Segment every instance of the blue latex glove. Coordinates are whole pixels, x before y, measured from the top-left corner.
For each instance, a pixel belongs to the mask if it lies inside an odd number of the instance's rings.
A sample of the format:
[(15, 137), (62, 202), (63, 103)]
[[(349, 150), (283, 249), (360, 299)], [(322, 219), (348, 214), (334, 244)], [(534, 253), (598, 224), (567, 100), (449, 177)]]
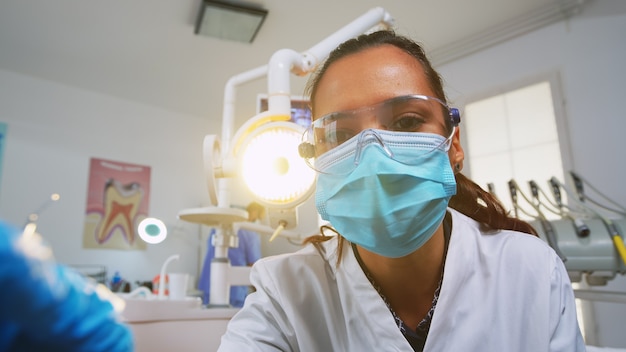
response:
[(105, 296), (113, 294), (103, 286), (87, 280), (78, 273), (53, 261), (50, 248), (43, 245), (37, 235), (29, 236), (22, 236), (20, 231), (0, 221), (0, 351), (133, 351), (133, 341), (130, 329), (120, 322), (112, 304)]

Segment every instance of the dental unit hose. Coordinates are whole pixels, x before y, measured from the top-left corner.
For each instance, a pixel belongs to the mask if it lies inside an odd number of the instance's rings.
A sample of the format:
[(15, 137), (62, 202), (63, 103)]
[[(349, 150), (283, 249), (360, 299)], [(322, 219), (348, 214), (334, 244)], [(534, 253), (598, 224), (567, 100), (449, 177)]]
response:
[(614, 222), (610, 221), (605, 224), (613, 241), (614, 245), (624, 264), (626, 265), (626, 247), (624, 243), (623, 239), (617, 225)]
[[(604, 209), (620, 215), (626, 217), (626, 208), (625, 208), (602, 193), (591, 184), (585, 180), (579, 175), (573, 171), (570, 171), (570, 174), (574, 182), (576, 189), (578, 195), (581, 202), (588, 201)], [(605, 201), (620, 209), (617, 209), (604, 205), (599, 202), (584, 194), (583, 186), (585, 183), (596, 193), (602, 197)]]

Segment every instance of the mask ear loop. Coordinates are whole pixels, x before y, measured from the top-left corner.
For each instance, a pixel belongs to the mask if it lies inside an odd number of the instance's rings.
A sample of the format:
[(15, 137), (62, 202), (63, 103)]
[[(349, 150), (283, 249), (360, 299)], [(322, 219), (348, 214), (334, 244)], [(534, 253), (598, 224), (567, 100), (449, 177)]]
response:
[(447, 152), (450, 149), (452, 140), (456, 131), (457, 131), (457, 126), (454, 126), (451, 133), (441, 145), (442, 147), (443, 145), (443, 150)]
[(367, 146), (367, 144), (371, 143), (368, 139), (374, 138), (375, 140), (382, 148), (388, 156), (393, 159), (394, 155), (393, 153), (387, 146), (383, 141), (382, 137), (378, 133), (372, 129), (366, 129), (359, 135), (359, 139), (357, 143), (355, 155), (354, 159), (354, 163), (355, 167), (359, 165), (362, 150)]

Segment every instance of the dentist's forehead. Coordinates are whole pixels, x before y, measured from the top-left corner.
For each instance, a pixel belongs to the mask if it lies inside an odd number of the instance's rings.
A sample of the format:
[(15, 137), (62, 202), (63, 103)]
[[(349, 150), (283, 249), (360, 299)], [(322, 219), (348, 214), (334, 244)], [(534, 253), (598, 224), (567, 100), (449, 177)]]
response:
[(391, 45), (384, 45), (379, 47), (369, 48), (357, 53), (342, 58), (330, 65), (320, 80), (313, 101), (313, 113), (315, 118), (332, 112), (350, 110), (379, 103), (392, 97), (414, 94), (433, 95), (432, 91), (419, 61), (404, 51)]

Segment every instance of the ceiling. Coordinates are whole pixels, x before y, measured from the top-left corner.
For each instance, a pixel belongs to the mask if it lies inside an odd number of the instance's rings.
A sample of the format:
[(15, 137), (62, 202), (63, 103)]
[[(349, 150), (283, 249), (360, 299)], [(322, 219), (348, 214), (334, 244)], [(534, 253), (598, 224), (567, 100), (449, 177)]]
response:
[[(181, 113), (204, 117), (221, 116), (224, 85), (230, 77), (266, 64), (276, 49), (288, 48), (301, 52), (309, 48), (374, 7), (383, 7), (395, 18), (397, 31), (423, 43), (433, 56), (435, 65), (465, 54), (502, 39), (507, 30), (541, 17), (569, 0), (319, 0), (313, 1), (291, 0), (258, 0), (248, 1), (270, 11), (253, 44), (241, 43), (194, 35), (194, 25), (202, 0), (2, 0), (0, 4), (0, 69), (21, 73), (67, 85)], [(261, 82), (250, 90), (260, 93), (265, 83)], [(582, 0), (572, 0), (568, 3), (582, 3)], [(513, 36), (521, 30), (509, 30)], [(302, 90), (292, 89), (294, 95)]]

